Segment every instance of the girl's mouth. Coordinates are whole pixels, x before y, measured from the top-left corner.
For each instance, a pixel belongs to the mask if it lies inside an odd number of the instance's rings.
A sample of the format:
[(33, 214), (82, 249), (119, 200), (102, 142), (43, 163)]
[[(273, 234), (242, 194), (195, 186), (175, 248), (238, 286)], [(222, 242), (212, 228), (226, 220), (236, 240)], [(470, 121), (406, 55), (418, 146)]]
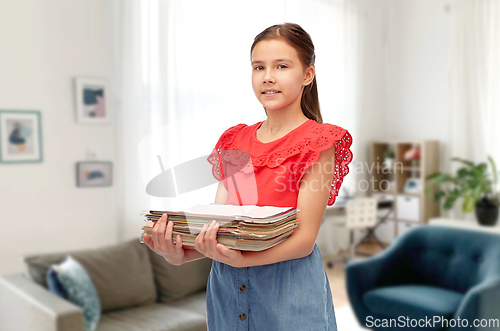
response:
[(267, 97), (275, 96), (276, 95), (282, 92), (280, 91), (265, 91), (267, 92), (262, 92), (263, 95)]

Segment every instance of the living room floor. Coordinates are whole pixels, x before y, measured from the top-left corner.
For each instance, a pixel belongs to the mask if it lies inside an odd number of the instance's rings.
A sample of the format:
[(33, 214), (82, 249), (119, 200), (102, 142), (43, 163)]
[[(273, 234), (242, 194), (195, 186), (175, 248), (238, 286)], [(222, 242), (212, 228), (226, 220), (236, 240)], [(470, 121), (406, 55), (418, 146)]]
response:
[[(353, 331), (368, 330), (368, 329), (361, 327), (357, 321), (350, 305), (346, 290), (345, 281), (344, 264), (340, 259), (341, 257), (346, 255), (348, 253), (341, 251), (337, 256), (323, 255), (324, 266), (329, 280), (332, 293), (335, 310), (338, 331)], [(361, 259), (366, 257), (366, 255), (374, 255), (383, 250), (375, 243), (367, 242), (360, 245), (357, 250), (356, 259)], [(329, 266), (329, 262), (334, 261), (332, 269)]]

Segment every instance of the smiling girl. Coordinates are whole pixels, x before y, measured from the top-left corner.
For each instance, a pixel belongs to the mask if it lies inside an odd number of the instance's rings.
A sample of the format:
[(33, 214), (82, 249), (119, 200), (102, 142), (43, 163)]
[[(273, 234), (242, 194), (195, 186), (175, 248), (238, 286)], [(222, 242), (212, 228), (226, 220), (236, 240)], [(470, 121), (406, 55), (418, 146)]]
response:
[[(195, 250), (183, 250), (181, 236), (177, 236), (175, 245), (172, 241), (173, 222), (168, 222), (164, 216), (154, 228), (152, 238), (144, 237), (146, 244), (171, 263), (177, 265), (205, 257), (213, 259), (207, 286), (207, 325), (209, 331), (230, 330), (337, 330), (332, 295), (321, 254), (315, 242), (327, 205), (333, 205), (352, 157), (350, 133), (339, 126), (323, 123), (319, 105), (314, 63), (315, 59), (314, 47), (309, 34), (296, 24), (286, 23), (272, 26), (257, 35), (251, 47), (252, 84), (255, 95), (264, 107), (267, 119), (252, 125), (239, 124), (226, 130), (221, 136), (208, 160), (214, 165), (213, 173), (219, 181), (215, 203), (224, 204), (290, 207), (298, 208), (298, 225), (284, 242), (263, 251), (238, 251), (217, 243), (218, 223), (203, 227), (195, 242)], [(228, 161), (222, 158), (222, 151), (243, 151), (250, 156), (250, 166), (254, 174), (258, 200), (254, 201), (238, 194), (235, 186), (223, 176)], [(239, 192), (246, 188), (238, 185)]]

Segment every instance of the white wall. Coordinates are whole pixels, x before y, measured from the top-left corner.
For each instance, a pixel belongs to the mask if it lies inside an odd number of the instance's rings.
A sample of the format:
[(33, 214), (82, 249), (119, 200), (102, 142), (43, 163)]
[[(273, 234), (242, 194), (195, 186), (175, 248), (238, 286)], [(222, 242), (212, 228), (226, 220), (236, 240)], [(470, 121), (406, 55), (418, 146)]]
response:
[(386, 3), (386, 24), (384, 28), (386, 32), (386, 46), (384, 60), (386, 88), (384, 92), (386, 103), (385, 117), (387, 122), (385, 130), (381, 133), (381, 137), (391, 139), (433, 139), (441, 141), (441, 164), (449, 158), (447, 151), (450, 141), (450, 76), (453, 33), (452, 35), (452, 13), (445, 11), (445, 6), (454, 0), (391, 0)]
[[(360, 0), (366, 14), (364, 31), (362, 81), (362, 87), (357, 135), (354, 139), (359, 145), (357, 162), (366, 162), (369, 158), (369, 142), (378, 139), (431, 139), (440, 141), (440, 163), (442, 167), (447, 164), (450, 157), (448, 149), (450, 144), (450, 83), (451, 57), (453, 34), (451, 13), (444, 8), (456, 0)], [(366, 167), (363, 167), (364, 172), (356, 177), (361, 180), (366, 174)]]
[(0, 274), (23, 271), (22, 255), (97, 247), (117, 242), (117, 183), (110, 187), (100, 188), (77, 188), (75, 181), (75, 162), (87, 160), (87, 150), (95, 151), (97, 160), (115, 161), (115, 124), (105, 125), (85, 125), (76, 123), (74, 105), (73, 80), (74, 76), (96, 76), (111, 79), (111, 56), (110, 15), (105, 0), (18, 0), (0, 2), (0, 38), (1, 42), (0, 65), (0, 109), (41, 110), (42, 118), (43, 163), (27, 164), (0, 164)]
[[(387, 79), (385, 71), (384, 51), (387, 43), (384, 39), (384, 25), (387, 18), (383, 0), (372, 1), (370, 0), (361, 1), (365, 14), (365, 19), (363, 31), (364, 38), (363, 45), (363, 60), (360, 78), (361, 88), (360, 101), (360, 112), (357, 123), (357, 137), (353, 137), (353, 141), (356, 140), (359, 147), (358, 151), (361, 155), (355, 157), (357, 162), (367, 162), (369, 159), (369, 143), (374, 139), (381, 138), (386, 131), (387, 127), (386, 112), (387, 114), (387, 101), (384, 93)], [(357, 178), (362, 179), (366, 173), (360, 173)], [(366, 166), (363, 166), (363, 170), (366, 172)]]

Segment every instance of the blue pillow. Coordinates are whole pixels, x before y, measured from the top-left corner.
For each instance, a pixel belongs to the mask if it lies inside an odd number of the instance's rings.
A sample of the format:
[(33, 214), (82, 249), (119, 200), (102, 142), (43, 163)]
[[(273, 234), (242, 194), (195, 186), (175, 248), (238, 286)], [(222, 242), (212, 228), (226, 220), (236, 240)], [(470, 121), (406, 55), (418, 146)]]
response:
[(62, 296), (66, 295), (67, 300), (82, 308), (84, 316), (85, 331), (94, 331), (96, 328), (101, 316), (101, 306), (99, 297), (94, 285), (90, 277), (82, 265), (69, 255), (61, 264), (51, 266), (47, 275), (47, 282), (50, 290), (56, 294)]
[(59, 280), (57, 274), (54, 269), (50, 268), (49, 269), (47, 273), (46, 282), (49, 290), (60, 297), (68, 300), (68, 296), (62, 285)]

